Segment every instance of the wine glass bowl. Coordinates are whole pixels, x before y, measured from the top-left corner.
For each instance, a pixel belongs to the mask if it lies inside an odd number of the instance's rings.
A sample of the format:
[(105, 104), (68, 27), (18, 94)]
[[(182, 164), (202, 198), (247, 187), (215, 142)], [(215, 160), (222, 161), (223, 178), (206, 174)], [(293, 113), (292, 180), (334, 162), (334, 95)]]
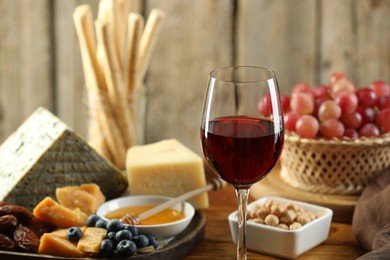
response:
[(210, 73), (204, 103), (200, 132), (203, 155), (216, 174), (235, 187), (239, 206), (239, 214), (238, 219), (239, 231), (237, 247), (237, 259), (246, 259), (245, 231), (247, 198), (251, 185), (259, 181), (268, 174), (278, 161), (283, 148), (284, 134), (283, 117), (278, 86), (275, 73), (269, 69), (252, 66), (236, 66), (216, 69)]
[(268, 174), (278, 160), (283, 140), (283, 132), (273, 133), (273, 125), (271, 121), (251, 117), (241, 116), (233, 116), (229, 117), (222, 117), (215, 119), (209, 123), (209, 127), (214, 130), (203, 131), (201, 132), (204, 154), (208, 162), (210, 162), (215, 171), (223, 179), (237, 188), (248, 188), (253, 184), (257, 182)]

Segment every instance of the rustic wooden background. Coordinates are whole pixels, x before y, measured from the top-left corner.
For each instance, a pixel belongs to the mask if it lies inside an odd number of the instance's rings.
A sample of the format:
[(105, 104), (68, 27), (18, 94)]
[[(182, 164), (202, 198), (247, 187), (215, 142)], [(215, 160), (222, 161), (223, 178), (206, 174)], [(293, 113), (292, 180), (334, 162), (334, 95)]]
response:
[[(168, 15), (155, 49), (145, 83), (147, 87), (147, 107), (145, 131), (145, 143), (152, 142), (167, 138), (175, 137), (194, 150), (200, 153), (199, 138), (199, 125), (203, 97), (209, 71), (216, 67), (237, 64), (248, 64), (268, 67), (276, 71), (282, 91), (288, 92), (296, 82), (306, 82), (313, 85), (325, 81), (329, 74), (336, 70), (346, 72), (357, 85), (363, 86), (376, 79), (390, 80), (390, 0), (179, 0), (132, 0), (132, 10), (147, 16), (152, 8), (160, 8)], [(85, 99), (85, 89), (78, 42), (71, 16), (75, 6), (84, 3), (91, 4), (96, 15), (98, 0), (81, 1), (77, 0), (0, 0), (0, 143), (8, 136), (39, 106), (45, 106), (83, 136), (87, 133), (87, 111)]]

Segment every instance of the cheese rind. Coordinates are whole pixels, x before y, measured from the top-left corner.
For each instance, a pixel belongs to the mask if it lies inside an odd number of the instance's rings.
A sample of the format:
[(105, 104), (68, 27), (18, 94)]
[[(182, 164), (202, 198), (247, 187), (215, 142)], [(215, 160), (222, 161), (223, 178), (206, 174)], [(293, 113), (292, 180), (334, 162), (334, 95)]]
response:
[(108, 200), (114, 198), (122, 194), (127, 189), (127, 178), (113, 164), (102, 157), (69, 127), (45, 108), (41, 107), (36, 110), (14, 133), (8, 137), (0, 147), (0, 199), (13, 204), (22, 205), (31, 209), (45, 196), (55, 196), (56, 187), (78, 185), (85, 183), (97, 183)]
[[(184, 193), (206, 185), (203, 161), (200, 156), (192, 151), (175, 139), (170, 139), (151, 144), (131, 147), (127, 152), (126, 165), (129, 187), (131, 195), (161, 195), (165, 196), (176, 197)], [(187, 201), (197, 208), (207, 208), (209, 205), (207, 191)]]

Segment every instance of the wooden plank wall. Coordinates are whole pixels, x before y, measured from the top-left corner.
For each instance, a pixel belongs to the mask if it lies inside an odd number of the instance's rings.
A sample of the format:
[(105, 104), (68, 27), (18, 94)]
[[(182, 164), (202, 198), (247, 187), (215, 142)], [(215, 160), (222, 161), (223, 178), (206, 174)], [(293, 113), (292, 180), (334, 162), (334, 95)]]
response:
[[(145, 83), (147, 94), (147, 107), (145, 131), (145, 142), (149, 143), (167, 138), (175, 137), (199, 153), (199, 124), (204, 91), (209, 71), (216, 67), (237, 64), (248, 64), (266, 66), (276, 71), (282, 92), (288, 92), (295, 83), (303, 81), (313, 85), (325, 81), (331, 72), (337, 70), (345, 71), (357, 85), (362, 86), (377, 78), (390, 81), (390, 0), (195, 0), (131, 0), (132, 10), (147, 16), (152, 8), (161, 8), (168, 15), (157, 43)], [(87, 133), (88, 114), (85, 100), (84, 83), (79, 47), (72, 20), (72, 13), (76, 5), (86, 3), (91, 5), (96, 15), (98, 0), (18, 0), (12, 1), (0, 0), (0, 102), (0, 143), (8, 136), (39, 106), (47, 107), (83, 136)]]

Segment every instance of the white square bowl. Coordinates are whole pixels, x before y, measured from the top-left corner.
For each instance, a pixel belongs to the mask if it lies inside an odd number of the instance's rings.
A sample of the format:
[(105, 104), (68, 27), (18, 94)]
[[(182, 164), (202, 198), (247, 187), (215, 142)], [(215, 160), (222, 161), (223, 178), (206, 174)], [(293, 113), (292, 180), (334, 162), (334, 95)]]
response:
[[(254, 204), (264, 204), (269, 200), (271, 200), (282, 203), (295, 203), (297, 206), (309, 211), (316, 213), (320, 213), (323, 215), (306, 224), (302, 227), (296, 230), (284, 230), (279, 228), (247, 221), (247, 235), (246, 239), (247, 243), (247, 249), (253, 251), (274, 256), (292, 259), (315, 247), (327, 239), (329, 233), (331, 221), (333, 213), (331, 209), (303, 202), (277, 197), (265, 197), (248, 204), (248, 209), (249, 211)], [(237, 215), (237, 210), (228, 216), (229, 223), (232, 237), (234, 243), (237, 243), (238, 226)]]

